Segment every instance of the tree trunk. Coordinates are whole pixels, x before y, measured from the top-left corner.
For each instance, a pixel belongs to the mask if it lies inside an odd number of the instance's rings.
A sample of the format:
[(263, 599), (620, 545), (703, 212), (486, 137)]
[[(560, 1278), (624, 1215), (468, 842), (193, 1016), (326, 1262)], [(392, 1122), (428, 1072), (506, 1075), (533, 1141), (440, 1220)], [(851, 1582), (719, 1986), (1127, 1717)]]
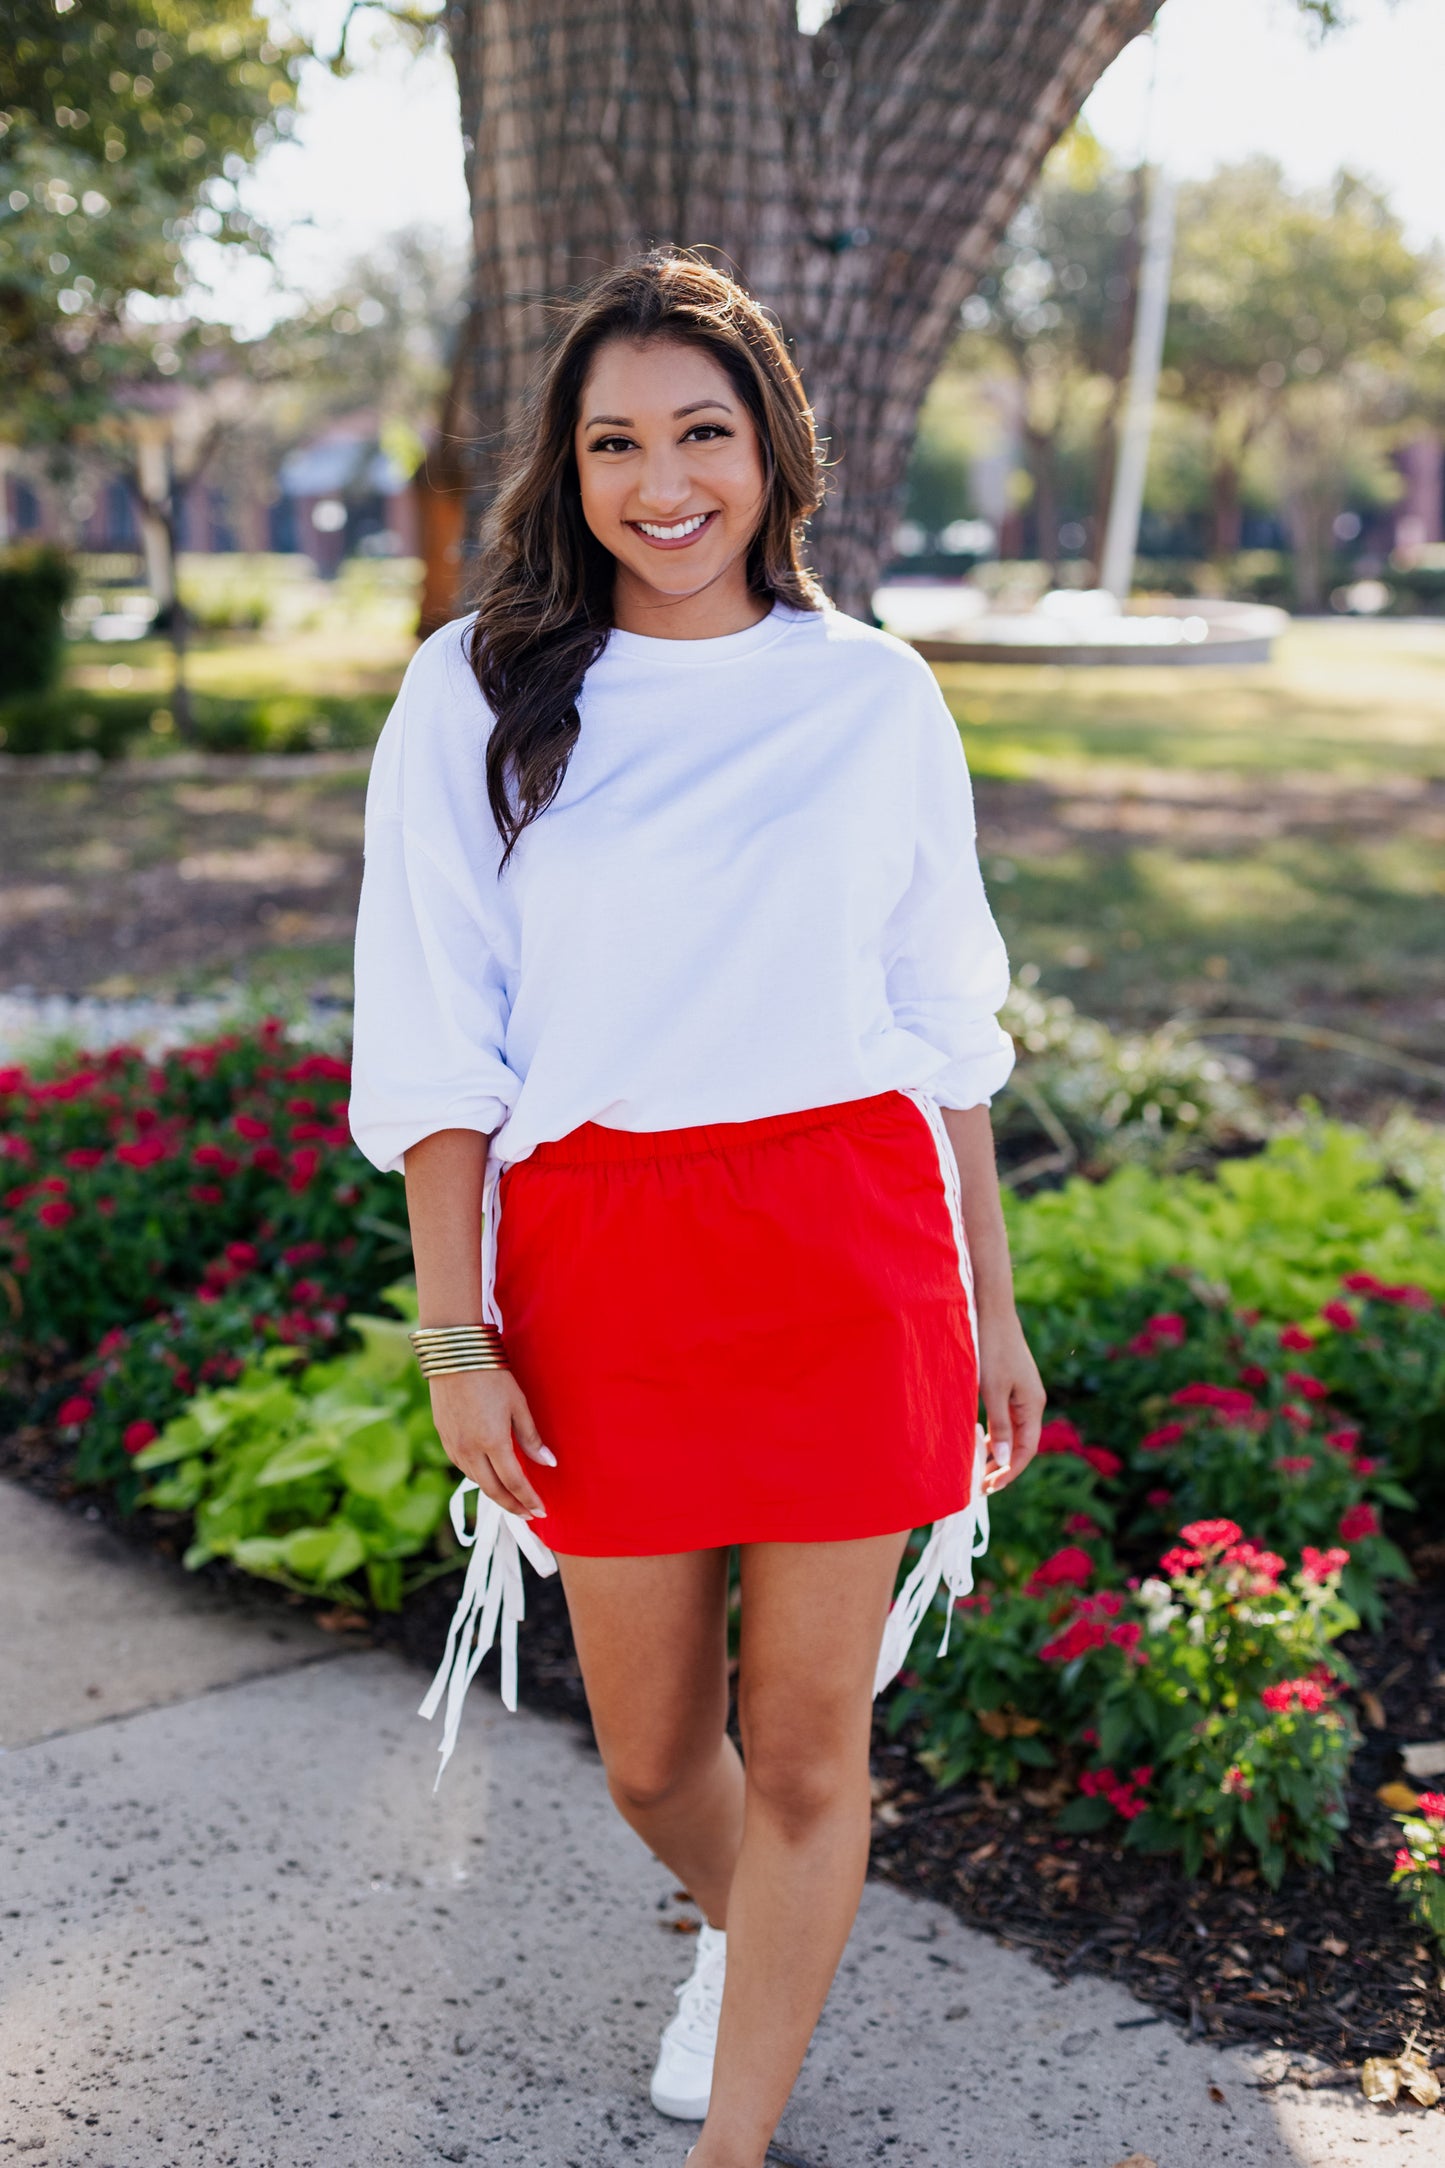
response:
[(495, 488), (501, 447), (559, 298), (646, 244), (708, 245), (779, 318), (803, 372), (830, 462), (828, 499), (811, 526), (811, 562), (839, 608), (865, 617), (898, 512), (919, 408), (953, 335), (958, 311), (1050, 149), (1116, 52), (1153, 19), (1157, 0), (850, 0), (812, 37), (797, 31), (795, 0), (451, 0), (445, 17), (458, 76), (473, 222), (474, 286), (449, 403), (469, 490), (471, 531)]
[(1210, 554), (1215, 560), (1233, 557), (1241, 547), (1242, 519), (1239, 465), (1233, 454), (1217, 451), (1211, 474), (1211, 537)]
[(1056, 579), (1060, 554), (1058, 504), (1055, 469), (1055, 442), (1053, 433), (1029, 426), (1025, 433), (1029, 466), (1034, 485), (1033, 505), (1037, 558), (1047, 566), (1052, 581)]

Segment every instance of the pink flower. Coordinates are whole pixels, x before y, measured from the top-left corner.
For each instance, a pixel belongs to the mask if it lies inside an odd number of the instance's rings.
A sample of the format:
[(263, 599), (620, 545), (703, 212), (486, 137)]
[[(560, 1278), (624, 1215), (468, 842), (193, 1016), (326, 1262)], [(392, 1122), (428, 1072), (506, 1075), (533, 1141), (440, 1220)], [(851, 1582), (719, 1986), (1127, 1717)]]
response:
[(1274, 1464), (1279, 1471), (1292, 1475), (1305, 1474), (1312, 1470), (1315, 1464), (1313, 1455), (1290, 1455), (1277, 1458)]
[(1415, 1805), (1415, 1811), (1425, 1819), (1445, 1822), (1445, 1793), (1425, 1792), (1418, 1795)]
[(317, 1241), (306, 1241), (286, 1249), (283, 1253), (284, 1261), (291, 1266), (300, 1266), (320, 1260), (325, 1254), (325, 1245)]
[(1283, 1403), (1279, 1411), (1282, 1418), (1297, 1430), (1308, 1431), (1312, 1426), (1312, 1420), (1307, 1410), (1293, 1403)]
[(1171, 1445), (1187, 1435), (1187, 1425), (1178, 1421), (1171, 1421), (1147, 1433), (1140, 1441), (1140, 1451), (1156, 1452), (1165, 1450)]
[(1327, 1399), (1329, 1389), (1321, 1380), (1309, 1374), (1296, 1370), (1286, 1371), (1286, 1382), (1305, 1399), (1317, 1401)]
[(1379, 1534), (1380, 1526), (1378, 1516), (1373, 1506), (1366, 1502), (1362, 1501), (1350, 1506), (1341, 1517), (1337, 1531), (1344, 1542), (1350, 1543)]
[(87, 1421), (93, 1412), (93, 1401), (81, 1394), (66, 1399), (60, 1406), (57, 1415), (57, 1421), (63, 1426), (79, 1425)]
[(194, 1201), (208, 1205), (220, 1205), (224, 1200), (223, 1192), (218, 1186), (207, 1184), (196, 1184), (190, 1186), (189, 1195)]
[(1172, 1493), (1166, 1488), (1155, 1488), (1146, 1493), (1146, 1503), (1157, 1510), (1163, 1510), (1173, 1503)]
[(1046, 1662), (1066, 1662), (1105, 1645), (1108, 1631), (1102, 1621), (1082, 1617), (1074, 1619), (1058, 1636), (1040, 1648), (1039, 1655)]
[(1160, 1570), (1170, 1579), (1180, 1577), (1196, 1570), (1205, 1563), (1204, 1554), (1197, 1550), (1180, 1546), (1174, 1546), (1165, 1552), (1160, 1559)]
[(195, 1147), (192, 1153), (192, 1162), (197, 1168), (210, 1169), (222, 1176), (228, 1176), (238, 1171), (241, 1164), (240, 1160), (217, 1145), (210, 1143), (204, 1143)]
[(54, 1228), (61, 1227), (74, 1217), (74, 1208), (69, 1202), (59, 1199), (51, 1199), (39, 1208), (38, 1217), (44, 1225)]
[(1269, 1374), (1261, 1365), (1251, 1364), (1243, 1367), (1239, 1374), (1239, 1381), (1242, 1386), (1257, 1389), (1265, 1387), (1269, 1381)]
[(292, 1192), (298, 1193), (306, 1188), (314, 1176), (319, 1165), (319, 1154), (314, 1146), (301, 1146), (290, 1153), (290, 1169), (287, 1185)]
[(1266, 1709), (1276, 1713), (1285, 1712), (1290, 1709), (1293, 1697), (1293, 1687), (1291, 1682), (1282, 1682), (1278, 1684), (1266, 1686), (1261, 1692), (1261, 1701)]
[(1275, 1713), (1284, 1713), (1296, 1707), (1305, 1713), (1316, 1713), (1325, 1707), (1329, 1698), (1328, 1673), (1324, 1680), (1314, 1676), (1277, 1682), (1262, 1689), (1261, 1700), (1265, 1708)]
[(238, 1112), (234, 1117), (234, 1126), (239, 1136), (245, 1140), (254, 1142), (266, 1139), (270, 1134), (270, 1125), (258, 1117)]
[(1049, 1588), (1064, 1586), (1085, 1586), (1094, 1571), (1094, 1563), (1087, 1552), (1076, 1546), (1067, 1546), (1058, 1550), (1036, 1568), (1025, 1587), (1025, 1594), (1035, 1594)]
[(1343, 1275), (1341, 1283), (1347, 1290), (1371, 1297), (1378, 1297), (1386, 1293), (1384, 1284), (1374, 1275), (1362, 1272)]
[[(147, 1137), (132, 1143), (123, 1143), (117, 1147), (115, 1157), (122, 1164), (138, 1168), (148, 1167), (166, 1159), (168, 1155), (164, 1142), (159, 1137)], [(138, 1110), (136, 1125), (140, 1126), (140, 1114), (147, 1110)]]
[(1312, 1337), (1299, 1326), (1291, 1324), (1285, 1327), (1279, 1332), (1278, 1343), (1281, 1349), (1289, 1351), (1306, 1351), (1314, 1347)]
[(158, 1433), (155, 1425), (148, 1420), (138, 1419), (127, 1426), (123, 1433), (122, 1440), (123, 1448), (128, 1455), (135, 1455), (156, 1438)]
[[(1088, 1537), (1097, 1536), (1100, 1532), (1098, 1525), (1087, 1513), (1080, 1512), (1067, 1516), (1064, 1525), (1064, 1532), (1071, 1535)], [(299, 1297), (301, 1283), (298, 1283), (294, 1291)]]
[(1354, 1314), (1347, 1305), (1337, 1300), (1324, 1305), (1320, 1313), (1323, 1319), (1339, 1332), (1353, 1332), (1356, 1328), (1357, 1322)]
[(1054, 1418), (1043, 1424), (1040, 1434), (1038, 1453), (1042, 1455), (1081, 1452), (1083, 1444), (1082, 1437), (1074, 1424), (1063, 1418)]
[(253, 1244), (243, 1241), (233, 1241), (226, 1245), (225, 1256), (231, 1264), (243, 1270), (253, 1270), (259, 1263), (259, 1254)]
[(1301, 1560), (1301, 1570), (1303, 1579), (1315, 1583), (1321, 1583), (1330, 1578), (1349, 1563), (1349, 1551), (1341, 1547), (1335, 1547), (1322, 1551), (1313, 1546), (1302, 1547)]
[(64, 1164), (79, 1169), (91, 1169), (101, 1164), (106, 1156), (104, 1149), (96, 1147), (75, 1147), (64, 1154)]
[(1239, 1542), (1242, 1534), (1240, 1527), (1231, 1520), (1221, 1518), (1212, 1520), (1202, 1520), (1187, 1525), (1180, 1530), (1182, 1541), (1205, 1550)]
[(1223, 1564), (1242, 1567), (1272, 1588), (1285, 1570), (1286, 1562), (1280, 1555), (1264, 1549), (1251, 1539), (1244, 1539), (1227, 1547), (1223, 1555)]
[(1414, 1871), (1416, 1863), (1412, 1854), (1407, 1848), (1401, 1847), (1396, 1850), (1394, 1857), (1394, 1871), (1398, 1873)]
[(1348, 1456), (1353, 1454), (1361, 1436), (1360, 1429), (1356, 1426), (1346, 1426), (1325, 1432), (1325, 1443), (1330, 1447)]
[(1140, 1641), (1142, 1630), (1140, 1622), (1129, 1620), (1118, 1622), (1109, 1629), (1109, 1640), (1128, 1651), (1133, 1651)]

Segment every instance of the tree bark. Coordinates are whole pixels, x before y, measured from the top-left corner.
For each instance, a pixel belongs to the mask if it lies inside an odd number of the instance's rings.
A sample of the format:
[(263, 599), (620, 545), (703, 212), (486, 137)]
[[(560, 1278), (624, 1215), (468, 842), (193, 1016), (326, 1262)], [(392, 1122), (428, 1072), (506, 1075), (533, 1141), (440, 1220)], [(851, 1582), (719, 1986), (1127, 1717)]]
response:
[(474, 283), (448, 407), (448, 429), (470, 499), (470, 531), (495, 488), (502, 446), (559, 299), (640, 247), (659, 242), (708, 247), (777, 315), (802, 370), (830, 460), (828, 499), (809, 530), (812, 564), (838, 607), (865, 617), (897, 516), (919, 407), (949, 345), (960, 308), (1051, 147), (1120, 47), (1150, 24), (1160, 0), (850, 0), (813, 37), (797, 31), (795, 0), (451, 0), (445, 17), (459, 85), (473, 223)]
[(1211, 556), (1216, 559), (1231, 558), (1239, 551), (1242, 531), (1242, 512), (1239, 465), (1233, 454), (1217, 451), (1213, 465), (1210, 484), (1211, 507)]

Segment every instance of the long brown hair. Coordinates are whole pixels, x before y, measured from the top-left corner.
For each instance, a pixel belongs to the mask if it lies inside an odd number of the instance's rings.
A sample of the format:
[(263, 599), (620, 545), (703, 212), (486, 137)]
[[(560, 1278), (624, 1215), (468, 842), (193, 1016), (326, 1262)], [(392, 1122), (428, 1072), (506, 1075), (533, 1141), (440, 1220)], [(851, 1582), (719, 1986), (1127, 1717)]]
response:
[(803, 526), (823, 497), (823, 478), (812, 413), (775, 321), (734, 279), (691, 251), (657, 247), (602, 275), (572, 303), (534, 378), (499, 491), (483, 529), (483, 575), (468, 656), (494, 719), (485, 755), (488, 796), (507, 859), (524, 829), (550, 805), (561, 786), (580, 727), (577, 703), (586, 671), (603, 649), (613, 624), (614, 557), (594, 537), (583, 516), (573, 438), (579, 405), (595, 352), (609, 339), (682, 341), (706, 350), (726, 373), (756, 427), (766, 476), (764, 506), (745, 564), (749, 590), (812, 611), (826, 600), (802, 560)]

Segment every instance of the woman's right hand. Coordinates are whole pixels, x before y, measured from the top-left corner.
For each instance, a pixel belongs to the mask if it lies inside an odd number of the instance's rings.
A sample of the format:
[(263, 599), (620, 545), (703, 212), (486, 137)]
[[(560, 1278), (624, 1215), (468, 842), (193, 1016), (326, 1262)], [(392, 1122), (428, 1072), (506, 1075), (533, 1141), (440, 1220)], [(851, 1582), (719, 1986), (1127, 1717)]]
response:
[(545, 1508), (524, 1469), (518, 1450), (536, 1463), (555, 1468), (557, 1459), (541, 1441), (522, 1390), (510, 1370), (448, 1373), (431, 1379), (432, 1414), (445, 1451), (461, 1473), (477, 1483), (485, 1496), (506, 1510), (530, 1519), (545, 1517)]

